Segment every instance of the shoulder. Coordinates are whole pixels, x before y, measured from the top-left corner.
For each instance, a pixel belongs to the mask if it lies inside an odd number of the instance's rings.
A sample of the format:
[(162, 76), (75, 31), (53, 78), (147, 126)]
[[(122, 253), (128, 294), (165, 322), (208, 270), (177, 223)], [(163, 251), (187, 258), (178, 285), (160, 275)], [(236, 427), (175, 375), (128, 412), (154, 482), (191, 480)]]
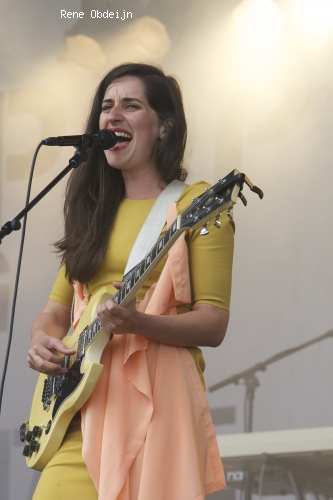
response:
[(177, 202), (177, 206), (178, 212), (181, 212), (187, 208), (192, 202), (194, 198), (200, 196), (206, 189), (211, 187), (211, 185), (204, 181), (200, 181), (187, 186), (179, 198)]

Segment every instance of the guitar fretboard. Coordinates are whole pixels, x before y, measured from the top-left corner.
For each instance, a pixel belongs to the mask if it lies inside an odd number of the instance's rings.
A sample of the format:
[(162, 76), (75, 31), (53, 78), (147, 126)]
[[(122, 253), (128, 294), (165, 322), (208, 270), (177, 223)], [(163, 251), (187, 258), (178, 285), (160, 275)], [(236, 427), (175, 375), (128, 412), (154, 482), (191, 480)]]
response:
[(102, 324), (96, 319), (94, 321), (83, 330), (79, 336), (78, 343), (78, 347), (76, 357), (79, 359), (84, 356), (84, 352), (87, 347), (99, 332), (102, 328)]
[(168, 245), (177, 231), (177, 220), (175, 220), (170, 227), (166, 230), (143, 260), (131, 270), (125, 282), (119, 290), (113, 297), (113, 301), (118, 305), (122, 304), (136, 286), (141, 282), (143, 277), (154, 269), (156, 261), (160, 257), (164, 256), (165, 252), (163, 251)]

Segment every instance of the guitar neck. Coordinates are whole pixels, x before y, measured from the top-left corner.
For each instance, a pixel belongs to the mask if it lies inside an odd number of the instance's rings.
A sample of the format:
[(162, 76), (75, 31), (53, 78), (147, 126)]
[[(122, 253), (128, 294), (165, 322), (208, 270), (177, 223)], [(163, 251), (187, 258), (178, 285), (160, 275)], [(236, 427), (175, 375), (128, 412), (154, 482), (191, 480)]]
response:
[(178, 223), (179, 221), (179, 216), (163, 234), (149, 252), (130, 272), (124, 283), (119, 290), (113, 297), (114, 302), (125, 307), (133, 300), (139, 290), (177, 239), (184, 232), (186, 228), (180, 228)]

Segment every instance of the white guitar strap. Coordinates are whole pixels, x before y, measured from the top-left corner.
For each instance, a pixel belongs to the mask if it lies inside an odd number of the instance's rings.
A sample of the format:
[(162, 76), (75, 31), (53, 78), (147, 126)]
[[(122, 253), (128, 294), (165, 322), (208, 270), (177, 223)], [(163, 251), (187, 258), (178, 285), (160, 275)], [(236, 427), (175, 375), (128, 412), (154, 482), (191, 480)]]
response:
[(126, 275), (145, 257), (157, 240), (166, 222), (168, 206), (173, 201), (177, 201), (177, 200), (187, 186), (187, 184), (178, 180), (174, 180), (160, 193), (148, 215), (140, 231), (132, 248), (126, 267), (124, 274), (123, 281), (126, 281)]

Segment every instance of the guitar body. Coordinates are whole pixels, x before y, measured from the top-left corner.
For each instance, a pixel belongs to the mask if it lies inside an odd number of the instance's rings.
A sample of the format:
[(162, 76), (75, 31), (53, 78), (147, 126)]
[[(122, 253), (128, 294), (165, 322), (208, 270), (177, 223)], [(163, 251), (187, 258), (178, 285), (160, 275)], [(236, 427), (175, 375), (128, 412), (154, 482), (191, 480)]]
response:
[[(24, 429), (26, 460), (28, 467), (41, 471), (58, 450), (68, 427), (73, 417), (89, 398), (96, 384), (104, 367), (100, 362), (103, 351), (110, 338), (110, 334), (101, 328), (94, 338), (93, 342), (85, 349), (84, 356), (80, 359), (76, 358), (69, 368), (68, 374), (62, 377), (56, 378), (41, 374), (38, 379), (35, 391), (29, 420)], [(71, 335), (67, 335), (62, 341), (68, 348), (77, 350), (79, 336), (82, 332), (91, 322), (95, 315), (98, 304), (107, 300), (112, 296), (104, 288), (89, 302), (75, 330)], [(59, 388), (53, 391), (58, 384)]]

